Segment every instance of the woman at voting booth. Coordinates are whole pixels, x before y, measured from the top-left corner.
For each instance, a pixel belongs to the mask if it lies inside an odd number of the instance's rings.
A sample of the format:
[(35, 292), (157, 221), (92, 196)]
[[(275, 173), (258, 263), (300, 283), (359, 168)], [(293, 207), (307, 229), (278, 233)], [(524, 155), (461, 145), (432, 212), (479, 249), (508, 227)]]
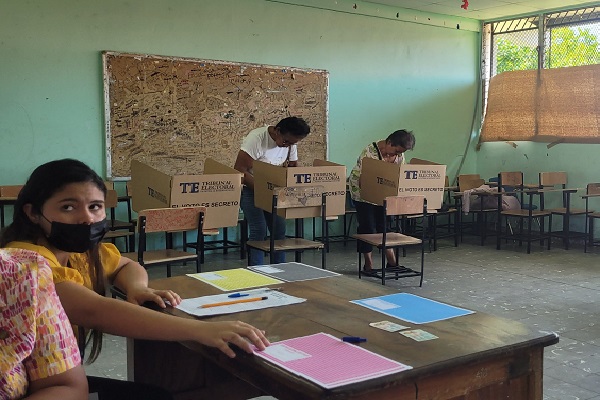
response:
[[(362, 167), (362, 159), (367, 158), (382, 160), (390, 163), (401, 164), (405, 163), (404, 151), (413, 149), (415, 145), (415, 137), (411, 131), (403, 130), (397, 130), (389, 135), (386, 139), (373, 142), (363, 149), (358, 158), (355, 166), (352, 170), (349, 177), (349, 187), (350, 195), (355, 204), (358, 224), (357, 233), (359, 234), (382, 233), (385, 222), (383, 207), (365, 201), (361, 198), (360, 187), (360, 183)], [(369, 275), (372, 271), (373, 267), (372, 252), (372, 246), (360, 241), (358, 243), (358, 251), (363, 254), (364, 259), (363, 270), (363, 274)], [(387, 266), (389, 268), (397, 267), (397, 263), (393, 249), (386, 250)]]
[[(92, 330), (88, 338), (93, 342), (89, 361), (93, 361), (99, 354), (102, 342), (102, 332), (141, 339), (178, 341), (189, 340), (196, 341), (208, 346), (216, 347), (232, 358), (236, 354), (229, 346), (229, 342), (252, 354), (251, 343), (263, 350), (268, 343), (262, 331), (242, 322), (207, 322), (176, 317), (138, 306), (149, 300), (164, 308), (166, 299), (173, 306), (181, 303), (181, 297), (169, 290), (155, 290), (148, 287), (148, 276), (145, 269), (138, 263), (121, 255), (112, 243), (100, 243), (107, 230), (105, 205), (106, 186), (100, 177), (84, 163), (70, 159), (51, 161), (36, 168), (19, 194), (15, 206), (14, 222), (1, 234), (0, 241), (2, 247), (30, 250), (42, 255), (50, 265), (57, 293), (71, 323)], [(128, 302), (105, 297), (106, 286), (110, 282), (126, 293)]]
[[(235, 163), (234, 168), (244, 174), (243, 181), (244, 185), (240, 203), (249, 227), (249, 241), (261, 241), (267, 238), (267, 230), (271, 225), (271, 218), (276, 217), (275, 228), (276, 232), (269, 232), (278, 240), (285, 238), (285, 221), (282, 217), (276, 216), (255, 206), (254, 199), (254, 191), (253, 162), (256, 160), (279, 166), (284, 165), (291, 167), (297, 166), (298, 156), (296, 143), (305, 138), (310, 132), (310, 127), (301, 117), (288, 117), (283, 119), (275, 126), (265, 126), (252, 130), (243, 141)], [(262, 251), (251, 249), (249, 253), (249, 265), (264, 265), (264, 255)], [(275, 263), (285, 263), (285, 252), (275, 252)]]

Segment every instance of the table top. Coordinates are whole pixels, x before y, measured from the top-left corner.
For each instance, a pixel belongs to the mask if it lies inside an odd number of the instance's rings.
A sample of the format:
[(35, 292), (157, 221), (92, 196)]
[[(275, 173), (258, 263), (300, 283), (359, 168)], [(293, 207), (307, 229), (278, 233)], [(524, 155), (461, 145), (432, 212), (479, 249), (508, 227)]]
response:
[[(343, 276), (279, 284), (285, 293), (307, 299), (305, 303), (213, 317), (202, 320), (242, 320), (266, 331), (267, 336), (271, 342), (322, 332), (338, 337), (347, 336), (359, 336), (369, 339), (360, 346), (383, 356), (413, 367), (414, 369), (330, 390), (324, 389), (304, 379), (282, 370), (260, 358), (238, 352), (238, 357), (232, 362), (215, 349), (186, 341), (184, 345), (217, 363), (243, 379), (254, 383), (259, 382), (262, 390), (277, 395), (271, 385), (283, 385), (289, 390), (319, 398), (350, 393), (363, 393), (398, 384), (422, 374), (431, 374), (489, 356), (510, 354), (526, 348), (548, 346), (559, 342), (556, 333), (536, 331), (518, 322), (478, 312), (468, 315), (420, 325), (409, 323), (354, 304), (348, 301), (398, 293), (395, 289)], [(185, 298), (223, 293), (217, 289), (198, 280), (184, 276), (150, 281), (150, 286), (157, 289), (172, 289)], [(417, 342), (398, 333), (393, 333), (370, 327), (369, 323), (387, 320), (434, 334), (439, 339)], [(171, 308), (166, 311), (181, 317), (194, 318), (179, 310)]]

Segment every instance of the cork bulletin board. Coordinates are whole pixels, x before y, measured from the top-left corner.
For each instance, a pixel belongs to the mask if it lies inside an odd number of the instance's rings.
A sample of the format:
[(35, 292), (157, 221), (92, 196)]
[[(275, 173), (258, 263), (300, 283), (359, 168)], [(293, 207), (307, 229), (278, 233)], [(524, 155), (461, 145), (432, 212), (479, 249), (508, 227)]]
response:
[(203, 172), (203, 163), (206, 158), (211, 158), (232, 167), (243, 139), (251, 129), (266, 125), (275, 125), (279, 120), (288, 116), (301, 116), (311, 127), (311, 134), (298, 145), (300, 165), (311, 165), (314, 159), (327, 160), (328, 71), (219, 61), (111, 52), (105, 51), (103, 55), (107, 172), (107, 178), (124, 180), (130, 176), (130, 163), (132, 159), (138, 159), (168, 174), (199, 174)]

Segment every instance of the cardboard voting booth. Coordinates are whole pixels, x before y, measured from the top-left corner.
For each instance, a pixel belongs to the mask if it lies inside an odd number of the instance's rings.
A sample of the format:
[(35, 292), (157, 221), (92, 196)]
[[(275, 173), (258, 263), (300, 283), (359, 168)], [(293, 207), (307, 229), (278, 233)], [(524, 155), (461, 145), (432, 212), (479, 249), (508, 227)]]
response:
[(206, 207), (204, 229), (237, 226), (240, 203), (242, 173), (211, 159), (205, 159), (203, 175), (170, 175), (162, 172), (142, 162), (135, 160), (131, 162), (132, 209), (137, 212), (144, 209), (159, 208), (193, 207), (198, 206)]
[[(346, 168), (342, 165), (327, 161), (315, 159), (312, 166), (306, 167), (288, 167), (277, 166), (254, 160), (253, 167), (255, 205), (269, 212), (272, 208), (273, 187), (291, 187), (317, 185), (323, 186), (327, 195), (326, 206), (327, 217), (345, 214), (346, 182)], [(277, 213), (286, 219), (316, 217), (320, 216), (320, 207), (308, 207), (304, 208), (279, 209)]]
[(445, 165), (409, 164), (398, 165), (375, 159), (366, 158), (362, 159), (361, 181), (361, 198), (372, 203), (382, 205), (385, 197), (401, 195), (422, 195), (426, 197), (428, 210), (435, 210), (440, 209), (443, 201), (446, 167)]

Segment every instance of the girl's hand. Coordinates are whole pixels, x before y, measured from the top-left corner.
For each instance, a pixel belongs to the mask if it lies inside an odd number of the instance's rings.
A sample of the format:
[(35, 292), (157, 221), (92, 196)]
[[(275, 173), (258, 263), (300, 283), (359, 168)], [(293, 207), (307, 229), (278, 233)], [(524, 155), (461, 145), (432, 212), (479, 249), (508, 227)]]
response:
[(178, 306), (181, 302), (181, 297), (176, 293), (170, 290), (157, 290), (149, 288), (145, 286), (138, 286), (140, 287), (129, 288), (127, 295), (127, 301), (140, 305), (148, 301), (154, 302), (162, 308), (166, 308), (165, 300), (169, 302), (171, 306)]
[(253, 353), (253, 345), (260, 351), (264, 350), (266, 346), (270, 345), (269, 340), (265, 337), (264, 332), (246, 323), (238, 321), (225, 321), (221, 322), (200, 322), (203, 324), (202, 328), (197, 330), (199, 336), (198, 341), (205, 345), (217, 348), (231, 358), (235, 357), (235, 352), (229, 346), (230, 343), (251, 354)]

